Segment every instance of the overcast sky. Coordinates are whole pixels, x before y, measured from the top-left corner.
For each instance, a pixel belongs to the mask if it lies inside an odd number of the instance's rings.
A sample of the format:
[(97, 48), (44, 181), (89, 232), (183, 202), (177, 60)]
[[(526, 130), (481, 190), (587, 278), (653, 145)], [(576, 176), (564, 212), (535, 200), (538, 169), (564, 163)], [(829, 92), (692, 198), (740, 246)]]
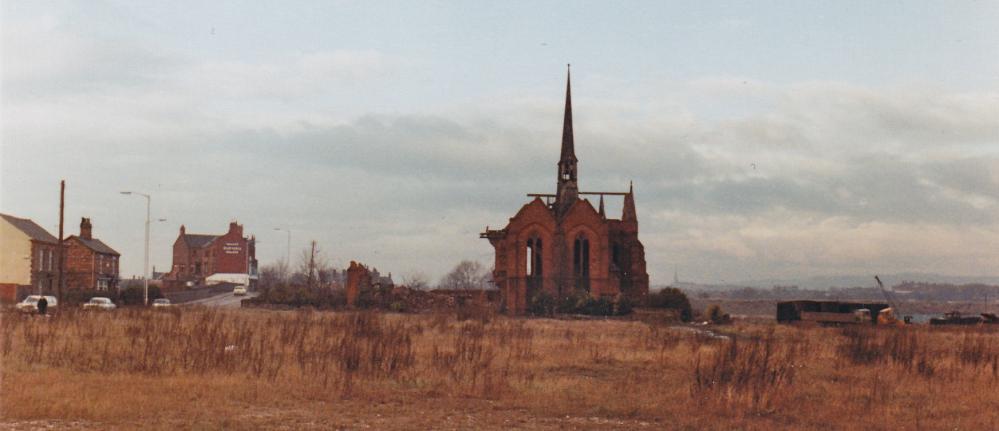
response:
[[(2, 6), (2, 145), (0, 149), (0, 212), (30, 218), (56, 234), (59, 179), (67, 179), (67, 234), (77, 234), (80, 217), (92, 217), (95, 235), (122, 253), (122, 277), (142, 272), (144, 199), (117, 193), (130, 189), (153, 195), (153, 225), (151, 257), (156, 269), (167, 269), (180, 224), (193, 233), (223, 233), (232, 219), (258, 238), (258, 258), (264, 265), (284, 256), (286, 236), (274, 227), (291, 229), (293, 259), (314, 238), (338, 267), (357, 259), (400, 277), (420, 271), (436, 279), (464, 258), (492, 265), (492, 248), (477, 233), (505, 225), (532, 192), (554, 192), (567, 64), (572, 62), (576, 149), (582, 190), (623, 191), (633, 179), (641, 231), (652, 284), (669, 283), (677, 267), (682, 280), (708, 282), (821, 275), (915, 271), (959, 275), (999, 275), (999, 1), (866, 2), (445, 2), (3, 1)], [(619, 215), (620, 201), (608, 209)]]

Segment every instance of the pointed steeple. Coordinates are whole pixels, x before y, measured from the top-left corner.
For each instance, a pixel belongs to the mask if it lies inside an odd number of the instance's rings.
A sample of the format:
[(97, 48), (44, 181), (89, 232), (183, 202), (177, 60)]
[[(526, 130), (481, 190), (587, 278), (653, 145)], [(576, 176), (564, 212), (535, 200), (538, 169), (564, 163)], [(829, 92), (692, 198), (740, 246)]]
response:
[(569, 209), (578, 198), (577, 171), (577, 161), (574, 151), (574, 143), (572, 125), (571, 92), (571, 75), (567, 70), (567, 84), (561, 153), (558, 165), (558, 174), (556, 200), (555, 208), (560, 215)]
[(567, 79), (566, 96), (564, 112), (563, 132), (562, 139), (560, 162), (566, 162), (570, 161), (574, 163), (577, 161), (574, 151), (574, 138), (572, 120), (571, 89), (571, 71), (568, 70), (569, 66), (567, 64)]
[(630, 183), (629, 188), (629, 192), (624, 198), (624, 204), (623, 208), (622, 221), (629, 222), (637, 222), (637, 217), (633, 192), (633, 184)]
[(601, 193), (600, 197), (599, 206), (599, 214), (602, 218), (606, 218), (605, 208), (604, 201), (604, 197)]

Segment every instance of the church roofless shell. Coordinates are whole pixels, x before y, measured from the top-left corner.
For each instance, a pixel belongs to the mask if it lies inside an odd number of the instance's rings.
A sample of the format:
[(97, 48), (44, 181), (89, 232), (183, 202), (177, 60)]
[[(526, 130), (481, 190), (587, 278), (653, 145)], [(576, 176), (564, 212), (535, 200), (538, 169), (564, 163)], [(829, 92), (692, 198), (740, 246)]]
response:
[[(555, 194), (531, 193), (532, 201), (524, 205), (502, 230), (487, 229), (479, 237), (489, 239), (495, 250), (494, 280), (501, 290), (506, 311), (515, 315), (524, 313), (530, 300), (543, 291), (555, 297), (562, 297), (582, 290), (595, 297), (613, 298), (621, 295), (630, 299), (639, 299), (648, 293), (649, 283), (644, 254), (644, 248), (638, 238), (638, 225), (632, 186), (628, 192), (580, 192), (577, 182), (577, 160), (574, 150), (571, 97), (571, 76), (567, 75), (567, 84), (561, 154), (558, 164), (557, 190)], [(607, 218), (604, 207), (604, 195), (619, 195), (625, 197), (621, 219)], [(595, 209), (591, 203), (580, 195), (599, 196), (599, 208)]]

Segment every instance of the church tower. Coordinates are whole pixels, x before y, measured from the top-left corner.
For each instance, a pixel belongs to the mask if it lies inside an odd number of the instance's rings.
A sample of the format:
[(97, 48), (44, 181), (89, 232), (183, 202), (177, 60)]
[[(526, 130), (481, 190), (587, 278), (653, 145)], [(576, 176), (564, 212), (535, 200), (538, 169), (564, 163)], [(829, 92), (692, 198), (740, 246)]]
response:
[[(495, 251), (493, 280), (502, 293), (503, 309), (512, 314), (523, 314), (535, 305), (544, 304), (545, 298), (577, 301), (583, 295), (615, 302), (625, 299), (638, 303), (647, 295), (649, 284), (643, 246), (638, 237), (638, 225), (633, 186), (626, 192), (606, 192), (580, 191), (577, 182), (577, 159), (575, 155), (571, 98), (571, 75), (567, 72), (561, 153), (557, 164), (558, 170), (556, 193), (531, 193), (532, 200), (521, 208), (503, 229), (487, 229), (479, 237), (489, 240)], [(622, 196), (624, 203), (620, 218), (609, 217), (603, 195)], [(599, 197), (598, 208), (582, 196)]]
[(571, 72), (567, 70), (567, 82), (563, 129), (560, 159), (558, 163), (558, 177), (555, 207), (559, 216), (563, 215), (578, 198), (577, 171), (577, 159), (574, 152), (574, 140), (572, 122), (571, 89)]

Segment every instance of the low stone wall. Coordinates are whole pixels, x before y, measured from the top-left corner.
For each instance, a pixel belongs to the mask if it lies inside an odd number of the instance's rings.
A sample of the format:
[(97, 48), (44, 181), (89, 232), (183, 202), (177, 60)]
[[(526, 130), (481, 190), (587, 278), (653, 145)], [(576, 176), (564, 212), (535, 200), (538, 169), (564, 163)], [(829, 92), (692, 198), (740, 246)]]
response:
[(171, 291), (163, 292), (164, 296), (169, 299), (172, 303), (183, 303), (205, 298), (232, 291), (235, 285), (226, 283), (217, 285), (204, 287), (194, 288), (186, 290)]

